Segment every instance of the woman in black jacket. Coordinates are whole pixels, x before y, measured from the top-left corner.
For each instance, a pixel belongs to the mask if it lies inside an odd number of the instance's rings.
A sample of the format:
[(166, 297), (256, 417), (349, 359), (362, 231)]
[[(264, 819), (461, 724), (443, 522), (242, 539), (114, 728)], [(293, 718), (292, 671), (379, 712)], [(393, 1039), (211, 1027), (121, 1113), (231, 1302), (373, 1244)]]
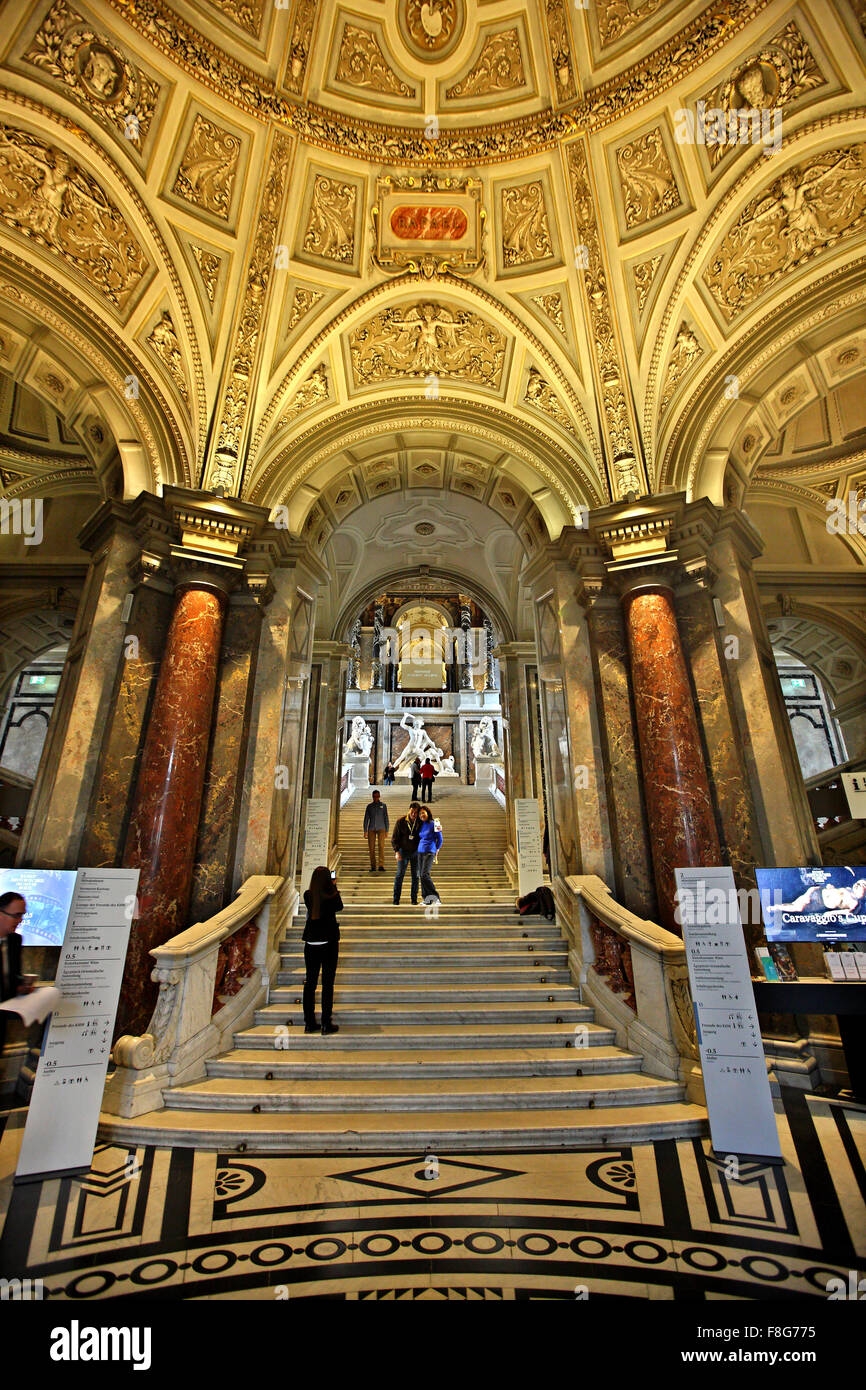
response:
[(303, 992), (303, 1008), (306, 1034), (318, 1031), (315, 1016), (315, 1000), (320, 968), (322, 975), (322, 1035), (333, 1034), (340, 1030), (331, 1021), (334, 985), (339, 949), (339, 925), (335, 916), (344, 906), (334, 877), (326, 866), (319, 866), (313, 871), (309, 887), (303, 895), (307, 911), (307, 919), (303, 934), (306, 977)]

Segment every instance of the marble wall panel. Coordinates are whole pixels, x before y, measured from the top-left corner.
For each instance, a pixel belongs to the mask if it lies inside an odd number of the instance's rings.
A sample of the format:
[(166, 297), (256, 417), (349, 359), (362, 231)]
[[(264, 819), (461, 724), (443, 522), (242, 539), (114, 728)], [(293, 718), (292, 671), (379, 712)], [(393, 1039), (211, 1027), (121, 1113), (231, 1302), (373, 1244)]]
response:
[(106, 722), (105, 732), (80, 852), (80, 864), (84, 866), (117, 866), (121, 859), (147, 721), (173, 605), (172, 594), (143, 585), (136, 590), (124, 644), (124, 655), (118, 664), (113, 698)]
[(551, 868), (553, 873), (564, 876), (581, 872), (575, 826), (571, 779), (572, 760), (569, 737), (569, 727), (564, 684), (561, 680), (544, 679), (541, 683), (543, 720), (546, 739), (548, 784), (553, 804), (553, 823), (550, 827)]
[(244, 764), (247, 746), (256, 661), (262, 623), (262, 612), (256, 605), (231, 605), (227, 614), (219, 667), (212, 728), (194, 867), (190, 921), (204, 920), (220, 911), (231, 897), (231, 884)]
[(605, 775), (616, 897), (640, 917), (656, 920), (658, 910), (646, 813), (642, 790), (642, 776), (631, 695), (627, 642), (621, 606), (618, 600), (612, 598), (609, 602), (594, 602), (588, 616), (599, 717), (603, 733)]

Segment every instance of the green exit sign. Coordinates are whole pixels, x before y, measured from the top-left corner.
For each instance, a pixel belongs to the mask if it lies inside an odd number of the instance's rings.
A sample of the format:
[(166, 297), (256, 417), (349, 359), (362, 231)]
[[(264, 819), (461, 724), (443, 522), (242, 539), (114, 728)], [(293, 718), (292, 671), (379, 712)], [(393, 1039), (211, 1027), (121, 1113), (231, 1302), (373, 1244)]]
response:
[(805, 680), (800, 678), (790, 678), (790, 685), (795, 688), (805, 688), (806, 684)]
[(44, 685), (47, 679), (46, 675), (31, 675), (29, 678), (29, 685)]

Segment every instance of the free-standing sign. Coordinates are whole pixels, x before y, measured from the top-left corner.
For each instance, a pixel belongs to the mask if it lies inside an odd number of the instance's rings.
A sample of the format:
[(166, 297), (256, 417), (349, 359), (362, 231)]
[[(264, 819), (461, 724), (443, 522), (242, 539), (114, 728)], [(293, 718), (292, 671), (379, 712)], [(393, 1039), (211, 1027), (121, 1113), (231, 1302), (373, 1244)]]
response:
[(55, 983), (62, 996), (51, 1018), (32, 1093), (16, 1175), (18, 1179), (89, 1169), (91, 1164), (135, 902), (140, 870), (136, 869), (109, 869), (85, 868), (77, 872)]
[(679, 917), (683, 931), (713, 1147), (717, 1153), (782, 1158), (733, 874), (729, 867), (676, 869)]
[(517, 845), (518, 879), (518, 892), (521, 897), (533, 891), (544, 883), (544, 867), (543, 863), (539, 805), (535, 798), (516, 798), (514, 802)]
[(330, 816), (330, 799), (311, 798), (306, 801), (304, 850), (302, 862), (300, 892), (303, 893), (309, 886), (312, 873), (317, 866), (328, 865)]
[(847, 772), (842, 774), (842, 782), (846, 795), (850, 812), (852, 819), (866, 819), (866, 772)]

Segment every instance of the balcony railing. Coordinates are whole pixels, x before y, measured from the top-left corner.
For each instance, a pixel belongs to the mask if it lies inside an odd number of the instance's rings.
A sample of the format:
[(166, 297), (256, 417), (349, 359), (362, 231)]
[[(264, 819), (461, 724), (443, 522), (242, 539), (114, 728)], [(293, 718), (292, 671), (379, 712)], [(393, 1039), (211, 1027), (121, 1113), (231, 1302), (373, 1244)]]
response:
[(866, 760), (860, 758), (848, 761), (805, 781), (807, 795), (816, 830), (820, 832), (839, 826), (852, 820), (842, 780), (842, 773), (866, 770)]

